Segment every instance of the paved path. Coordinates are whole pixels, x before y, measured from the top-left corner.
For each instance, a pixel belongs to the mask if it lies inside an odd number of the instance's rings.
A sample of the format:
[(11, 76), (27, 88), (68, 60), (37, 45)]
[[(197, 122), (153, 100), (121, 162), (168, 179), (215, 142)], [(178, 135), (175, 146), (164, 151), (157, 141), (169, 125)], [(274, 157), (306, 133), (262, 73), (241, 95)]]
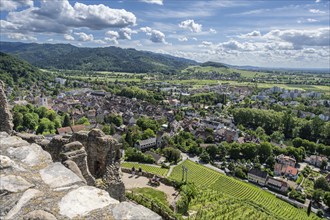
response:
[(156, 187), (155, 187), (148, 185), (148, 183), (149, 179), (145, 177), (141, 176), (138, 176), (138, 178), (136, 178), (137, 176), (132, 177), (132, 175), (127, 173), (123, 173), (123, 175), (122, 179), (125, 185), (125, 189), (142, 188), (147, 187), (156, 189), (166, 193), (169, 204), (171, 204), (176, 201), (178, 200), (178, 192), (172, 187), (165, 185), (162, 183), (160, 183), (160, 186)]

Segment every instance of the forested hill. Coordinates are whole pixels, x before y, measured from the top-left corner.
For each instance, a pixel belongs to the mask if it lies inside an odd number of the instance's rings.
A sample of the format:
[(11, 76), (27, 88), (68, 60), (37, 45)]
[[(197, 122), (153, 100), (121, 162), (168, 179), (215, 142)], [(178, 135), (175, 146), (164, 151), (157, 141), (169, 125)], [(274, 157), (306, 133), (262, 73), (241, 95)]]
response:
[(48, 69), (52, 68), (61, 69), (91, 70), (98, 71), (115, 71), (143, 73), (152, 72), (173, 73), (191, 65), (198, 64), (194, 61), (167, 55), (143, 51), (138, 51), (134, 49), (123, 49), (118, 47), (92, 48), (84, 48), (78, 47), (68, 44), (46, 44), (26, 43), (0, 42), (0, 50), (3, 52), (15, 55), (38, 67)]
[(16, 85), (31, 85), (31, 83), (36, 82), (40, 80), (45, 80), (50, 78), (49, 74), (44, 73), (42, 72), (37, 68), (24, 61), (18, 59), (10, 55), (0, 52), (0, 80), (4, 81), (5, 83), (6, 84), (11, 86)]

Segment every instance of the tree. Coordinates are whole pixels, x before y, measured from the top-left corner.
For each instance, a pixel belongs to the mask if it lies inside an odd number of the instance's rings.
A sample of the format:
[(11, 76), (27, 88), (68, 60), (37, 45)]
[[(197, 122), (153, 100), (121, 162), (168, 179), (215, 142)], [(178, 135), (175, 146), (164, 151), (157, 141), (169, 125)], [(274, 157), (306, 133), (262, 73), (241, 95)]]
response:
[(211, 159), (214, 160), (218, 151), (218, 148), (214, 145), (212, 145), (208, 147), (207, 146), (206, 150), (208, 153)]
[(320, 168), (324, 170), (325, 168), (326, 170), (327, 164), (328, 164), (326, 160), (322, 160), (320, 167)]
[(320, 203), (321, 201), (322, 195), (323, 197), (323, 191), (321, 189), (317, 189), (313, 191), (312, 198), (315, 202)]
[(330, 207), (330, 192), (325, 192), (323, 198), (324, 203), (329, 207)]
[(242, 179), (246, 179), (246, 175), (240, 167), (236, 167), (238, 168), (235, 168), (235, 173), (234, 171), (235, 176), (241, 178)]
[(152, 129), (148, 128), (143, 132), (142, 137), (143, 140), (153, 137), (155, 137), (156, 136), (154, 131)]
[(210, 136), (207, 136), (206, 140), (205, 138), (205, 143), (214, 143), (214, 139), (213, 136), (209, 135)]
[(310, 216), (312, 204), (312, 201), (310, 201), (307, 211), (307, 215)]
[(64, 117), (63, 124), (62, 122), (62, 127), (66, 127), (71, 126), (71, 123), (69, 114), (65, 114)]
[(272, 146), (271, 144), (267, 142), (262, 142), (264, 143), (261, 143), (259, 150), (260, 161), (263, 162), (265, 162), (268, 157), (272, 154)]
[(38, 134), (48, 134), (55, 133), (55, 127), (53, 122), (52, 122), (47, 118), (42, 118), (40, 121), (38, 128), (36, 132)]
[(133, 142), (132, 135), (130, 131), (127, 131), (126, 133), (125, 140), (128, 144), (131, 148), (133, 144)]
[(203, 150), (199, 158), (200, 158), (201, 161), (205, 163), (209, 163), (210, 161), (210, 155), (204, 150)]
[(275, 143), (279, 143), (284, 140), (284, 135), (283, 133), (279, 131), (274, 131), (276, 132), (273, 132), (271, 136), (270, 135), (272, 141), (277, 142)]
[(181, 152), (179, 150), (172, 147), (165, 147), (162, 152), (163, 152), (163, 154), (168, 161), (171, 162), (177, 163), (181, 156)]
[(17, 127), (22, 126), (24, 121), (23, 118), (23, 114), (19, 112), (14, 112), (13, 118), (14, 128), (16, 131)]
[(273, 170), (274, 168), (275, 163), (275, 159), (272, 155), (268, 157), (266, 161), (266, 165), (267, 164), (269, 168)]
[(110, 126), (108, 125), (104, 125), (102, 129), (102, 130), (106, 135), (110, 135)]
[(239, 159), (240, 155), (240, 153), (241, 149), (239, 144), (235, 143), (233, 144), (232, 144), (229, 150), (230, 159), (231, 158), (236, 160), (237, 159)]
[(79, 119), (77, 123), (77, 124), (90, 125), (90, 123), (88, 119), (89, 118), (83, 117)]
[(323, 177), (318, 178), (315, 182), (314, 187), (316, 189), (322, 189), (326, 191), (330, 190), (329, 189), (329, 186), (326, 179), (322, 176)]
[(283, 132), (286, 138), (291, 138), (292, 136), (294, 125), (294, 121), (292, 116), (291, 111), (287, 112), (286, 112), (283, 117), (282, 121), (283, 125)]

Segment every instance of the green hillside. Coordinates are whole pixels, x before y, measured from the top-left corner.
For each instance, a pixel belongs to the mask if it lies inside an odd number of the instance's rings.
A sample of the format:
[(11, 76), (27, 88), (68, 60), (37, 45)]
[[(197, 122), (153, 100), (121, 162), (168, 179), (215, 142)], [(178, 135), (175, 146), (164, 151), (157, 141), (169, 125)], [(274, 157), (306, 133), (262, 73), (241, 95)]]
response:
[(0, 42), (1, 47), (0, 51), (15, 55), (27, 61), (31, 64), (41, 68), (48, 69), (54, 68), (59, 69), (84, 70), (103, 71), (128, 72), (135, 73), (160, 72), (165, 73), (174, 73), (197, 63), (194, 61), (185, 59), (162, 54), (160, 54), (144, 51), (140, 51), (133, 49), (124, 49), (117, 47), (91, 48), (82, 48), (67, 44), (47, 44)]
[(7, 54), (0, 52), (0, 80), (4, 81), (7, 85), (11, 86), (16, 85), (31, 85), (31, 83), (40, 81), (41, 80), (45, 80), (50, 78), (49, 74), (44, 73), (39, 70), (35, 67), (24, 61), (17, 59), (17, 58)]

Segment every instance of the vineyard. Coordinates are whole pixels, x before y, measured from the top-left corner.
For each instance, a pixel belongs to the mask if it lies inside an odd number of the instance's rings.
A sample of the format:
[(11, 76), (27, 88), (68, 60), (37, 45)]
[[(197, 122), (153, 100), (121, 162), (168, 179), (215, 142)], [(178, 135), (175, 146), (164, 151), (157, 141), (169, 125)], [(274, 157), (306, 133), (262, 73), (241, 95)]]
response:
[[(209, 198), (200, 204), (202, 209), (199, 213), (204, 213), (203, 216), (206, 216), (214, 214), (223, 209), (219, 207), (214, 207), (215, 205), (211, 202), (216, 200), (218, 205), (220, 206), (224, 205), (226, 211), (223, 211), (229, 219), (246, 219), (246, 217), (238, 216), (234, 216), (236, 211), (230, 212), (231, 208), (235, 205), (237, 207), (232, 210), (243, 209), (247, 209), (242, 213), (253, 212), (256, 216), (261, 215), (253, 219), (264, 219), (259, 212), (267, 213), (267, 216), (273, 216), (277, 219), (319, 219), (316, 215), (312, 214), (308, 217), (305, 210), (296, 208), (288, 203), (277, 198), (272, 194), (253, 185), (224, 175), (189, 160), (186, 161), (175, 167), (169, 177), (180, 182), (182, 178), (182, 166), (188, 167), (188, 181), (194, 182), (199, 189), (211, 189), (223, 194), (219, 197), (220, 203), (211, 194), (207, 194)], [(240, 201), (235, 202), (231, 199), (221, 202), (221, 199), (227, 196), (239, 199)], [(196, 200), (196, 204), (192, 207), (198, 207), (198, 203)]]
[(221, 219), (231, 219), (254, 220), (256, 219), (261, 220), (274, 220), (278, 218), (270, 214), (265, 212), (259, 208), (249, 204), (249, 202), (241, 199), (237, 199), (214, 190), (200, 190), (196, 197), (191, 201), (190, 206), (190, 210), (196, 211), (196, 213), (192, 219), (198, 220)]
[(129, 162), (124, 162), (120, 165), (123, 167), (131, 169), (134, 166), (137, 171), (140, 166), (142, 170), (143, 171), (154, 174), (162, 176), (166, 176), (168, 169), (164, 168), (162, 168), (159, 166), (149, 165), (137, 163)]

